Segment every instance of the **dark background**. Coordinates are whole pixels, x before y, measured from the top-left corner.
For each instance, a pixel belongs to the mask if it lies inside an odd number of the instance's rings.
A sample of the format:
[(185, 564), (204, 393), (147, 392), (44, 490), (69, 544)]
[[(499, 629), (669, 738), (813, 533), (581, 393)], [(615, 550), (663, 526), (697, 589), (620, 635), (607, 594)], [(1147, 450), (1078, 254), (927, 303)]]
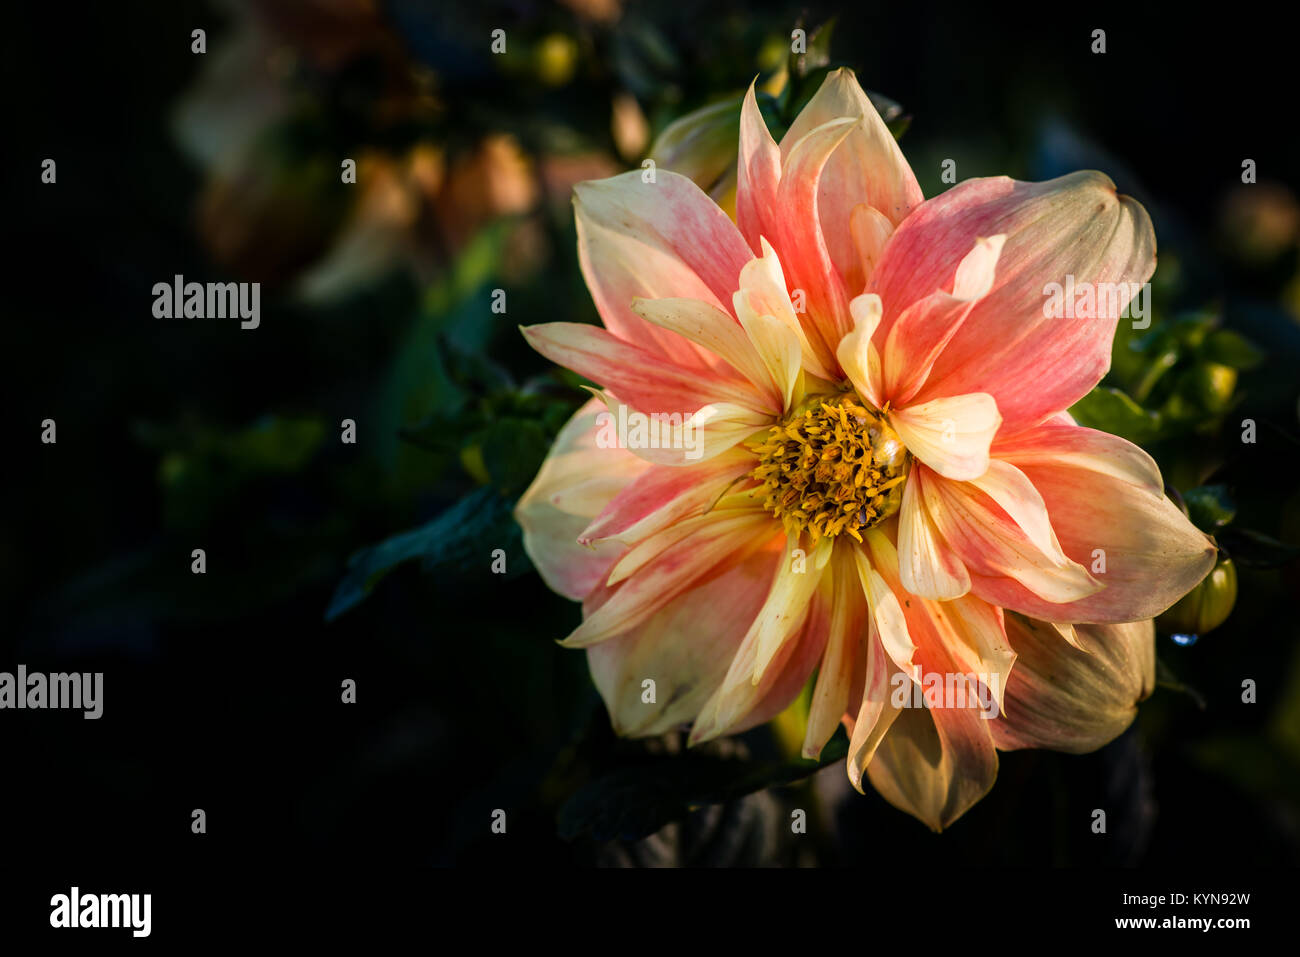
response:
[[(454, 452), (395, 437), (412, 424), (399, 392), (415, 380), (439, 383), (421, 402), (438, 430), (445, 397), (458, 420), (496, 414), (476, 383), (484, 356), (518, 382), (551, 374), (514, 331), (516, 324), (595, 315), (578, 276), (565, 203), (545, 218), (546, 260), (526, 281), (510, 279), (510, 317), (442, 309), (435, 290), (451, 269), (383, 275), (326, 304), (295, 301), (289, 281), (327, 245), (345, 199), (270, 206), (239, 256), (216, 257), (196, 208), (210, 173), (177, 147), (177, 104), (200, 81), (204, 58), (190, 53), (190, 29), (207, 28), (209, 59), (239, 30), (240, 7), (129, 2), (18, 4), (5, 41), (7, 496), (0, 559), (4, 620), (0, 669), (104, 671), (104, 718), (57, 712), (0, 712), (0, 811), (7, 857), (59, 856), (86, 871), (328, 866), (641, 863), (856, 863), (879, 855), (942, 864), (1233, 866), (1300, 861), (1297, 755), (1277, 743), (1296, 734), (1296, 569), (1244, 572), (1234, 618), (1187, 649), (1159, 637), (1160, 657), (1206, 701), (1160, 688), (1128, 735), (1093, 756), (1007, 753), (995, 791), (941, 837), (869, 794), (846, 797), (840, 765), (817, 780), (705, 810), (649, 845), (556, 837), (556, 809), (614, 753), (582, 655), (555, 647), (579, 614), (528, 570), (507, 524), (483, 532), (490, 545), (460, 559), (398, 567), (360, 604), (326, 623), (325, 613), (354, 551), (431, 520), (476, 487)], [(1226, 251), (1221, 212), (1247, 156), (1292, 199), (1300, 183), (1290, 34), (1262, 17), (1125, 6), (1080, 16), (1043, 4), (1022, 15), (954, 4), (810, 6), (808, 24), (839, 12), (833, 53), (914, 117), (901, 145), (930, 196), (942, 157), (956, 158), (959, 178), (1000, 173), (1037, 179), (1096, 165), (1149, 206), (1165, 258), (1181, 263), (1178, 305), (1221, 304), (1224, 321), (1264, 347), (1270, 361), (1242, 380), (1245, 411), (1272, 425), (1215, 479), (1251, 484), (1237, 506), (1255, 529), (1295, 541), (1297, 324), (1278, 304), (1295, 269), (1293, 252), (1246, 264)], [(419, 134), (458, 147), (495, 128), (512, 129), (531, 150), (534, 118), (559, 117), (607, 157), (609, 95), (632, 86), (655, 128), (714, 93), (745, 88), (763, 38), (788, 36), (799, 6), (630, 4), (618, 24), (591, 24), (564, 8), (527, 3), (424, 4), (380, 3), (385, 40), (344, 63), (307, 69), (299, 93), (315, 104), (304, 151), (346, 157), (358, 142), (398, 150)], [(194, 280), (263, 280), (262, 327), (153, 319), (151, 288), (179, 272)], [(500, 74), (487, 54), (489, 30), (500, 25), (514, 39), (567, 31), (583, 36), (577, 79), (557, 90)], [(413, 61), (438, 75), (441, 105), (425, 126), (375, 123), (394, 61)], [(642, 72), (620, 65), (634, 23), (647, 21), (675, 52)], [(797, 845), (781, 822), (812, 799), (819, 809), (812, 839)], [(487, 552), (499, 541), (513, 564), (509, 577), (489, 575)], [(581, 397), (553, 377), (546, 396), (563, 412)], [(1092, 807), (1114, 808), (1105, 839), (1087, 830)], [(223, 200), (235, 210), (265, 186), (248, 179)], [(772, 735), (759, 729), (742, 745), (755, 755), (773, 754)], [(509, 809), (508, 837), (489, 834), (491, 809)], [(1259, 681), (1259, 705), (1238, 703), (1241, 678)], [(357, 419), (358, 445), (339, 444), (338, 421)], [(286, 44), (317, 42), (312, 26), (290, 25)], [(207, 549), (207, 575), (190, 575), (190, 549)], [(58, 445), (41, 445), (39, 422), (57, 419)], [(39, 183), (43, 158), (58, 160), (57, 186)], [(292, 160), (274, 189), (308, 181)], [(1107, 54), (1089, 53), (1092, 28), (1107, 29)], [(340, 704), (342, 679), (358, 681), (358, 704)], [(208, 834), (190, 833), (191, 809), (207, 811)], [(639, 74), (649, 90), (672, 88), (673, 103), (634, 89)]]

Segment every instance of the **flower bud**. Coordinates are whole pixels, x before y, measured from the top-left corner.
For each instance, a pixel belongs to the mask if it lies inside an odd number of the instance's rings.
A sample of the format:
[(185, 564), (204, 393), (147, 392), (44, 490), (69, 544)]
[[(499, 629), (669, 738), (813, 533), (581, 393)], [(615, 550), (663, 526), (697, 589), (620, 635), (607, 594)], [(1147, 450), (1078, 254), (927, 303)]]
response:
[(742, 97), (734, 97), (704, 107), (682, 116), (667, 126), (655, 140), (648, 154), (658, 167), (686, 176), (719, 202), (735, 191), (739, 129)]
[(1176, 633), (1201, 635), (1215, 629), (1226, 620), (1234, 607), (1237, 594), (1237, 575), (1233, 561), (1229, 558), (1222, 557), (1210, 574), (1186, 595), (1156, 620), (1163, 630)]

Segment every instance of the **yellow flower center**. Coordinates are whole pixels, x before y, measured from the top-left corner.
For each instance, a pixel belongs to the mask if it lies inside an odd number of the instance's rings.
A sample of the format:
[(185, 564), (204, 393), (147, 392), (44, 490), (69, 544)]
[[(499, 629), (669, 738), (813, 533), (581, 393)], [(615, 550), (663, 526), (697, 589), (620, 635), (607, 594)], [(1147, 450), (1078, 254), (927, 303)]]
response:
[(873, 527), (898, 510), (911, 457), (882, 413), (862, 403), (854, 393), (831, 397), (818, 397), (772, 428), (754, 449), (761, 462), (750, 474), (763, 485), (757, 492), (763, 499), (763, 507), (781, 520), (788, 533), (808, 530), (814, 541), (824, 536), (833, 537), (845, 532), (861, 542), (860, 531)]

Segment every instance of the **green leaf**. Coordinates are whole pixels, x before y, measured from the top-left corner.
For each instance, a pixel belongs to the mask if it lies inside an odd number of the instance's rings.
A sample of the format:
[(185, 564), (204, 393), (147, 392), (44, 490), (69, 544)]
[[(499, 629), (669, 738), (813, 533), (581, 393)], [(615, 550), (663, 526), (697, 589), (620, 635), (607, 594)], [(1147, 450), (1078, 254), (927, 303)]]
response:
[(502, 418), (492, 423), (476, 436), (472, 444), (478, 445), (485, 466), (493, 484), (507, 494), (516, 494), (523, 491), (536, 475), (550, 446), (551, 438), (540, 422), (521, 418)]
[(1189, 518), (1199, 529), (1208, 533), (1212, 533), (1230, 523), (1236, 515), (1236, 507), (1225, 485), (1205, 485), (1190, 490), (1183, 494), (1184, 501), (1187, 506)]
[(1134, 400), (1139, 403), (1147, 401), (1153, 389), (1166, 372), (1176, 365), (1180, 357), (1180, 353), (1177, 347), (1171, 346), (1144, 358), (1141, 373), (1132, 391)]
[(1208, 360), (1240, 370), (1248, 370), (1257, 366), (1265, 359), (1262, 351), (1238, 333), (1224, 329), (1217, 329), (1209, 335), (1202, 346), (1202, 355)]
[(572, 795), (559, 810), (559, 834), (568, 841), (584, 835), (597, 840), (636, 840), (654, 833), (670, 822), (684, 817), (700, 805), (725, 803), (769, 787), (790, 784), (846, 757), (849, 739), (841, 727), (825, 747), (819, 760), (756, 761), (721, 757), (697, 751), (676, 755), (644, 755), (638, 764), (619, 768), (595, 779)]
[(1070, 408), (1070, 412), (1081, 425), (1118, 435), (1140, 445), (1151, 441), (1159, 435), (1162, 423), (1159, 414), (1144, 409), (1128, 395), (1120, 390), (1108, 387), (1098, 387)]
[(437, 414), (456, 413), (466, 396), (446, 367), (444, 336), (455, 328), (479, 329), (484, 335), (492, 330), (490, 285), (502, 254), (506, 233), (501, 223), (478, 232), (453, 264), (449, 272), (426, 290), (422, 306), (396, 351), (377, 400), (376, 417), (380, 429), (376, 441), (379, 459), (390, 469), (397, 464), (401, 429), (417, 425)]
[(347, 572), (336, 589), (325, 615), (326, 621), (332, 621), (364, 600), (382, 577), (404, 562), (421, 558), (424, 571), (472, 566), (490, 568), (492, 549), (501, 548), (506, 552), (509, 574), (516, 574), (529, 567), (520, 545), (518, 528), (512, 518), (512, 502), (494, 489), (480, 488), (469, 494), (429, 523), (358, 551), (349, 559)]
[(1199, 361), (1180, 373), (1173, 391), (1161, 409), (1165, 421), (1197, 424), (1230, 408), (1233, 402), (1238, 373), (1232, 367), (1217, 363)]

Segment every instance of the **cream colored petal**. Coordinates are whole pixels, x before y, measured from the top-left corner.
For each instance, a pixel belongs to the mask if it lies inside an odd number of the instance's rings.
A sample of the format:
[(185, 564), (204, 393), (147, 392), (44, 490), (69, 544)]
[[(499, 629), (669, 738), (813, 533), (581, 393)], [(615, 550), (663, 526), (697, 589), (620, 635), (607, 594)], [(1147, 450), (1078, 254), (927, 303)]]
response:
[(852, 543), (842, 540), (836, 543), (831, 559), (831, 569), (824, 576), (814, 601), (829, 607), (827, 645), (810, 702), (806, 733), (802, 751), (804, 757), (815, 759), (840, 724), (848, 706), (854, 669), (863, 665), (868, 634), (867, 608), (858, 578)]
[[(948, 548), (963, 562), (972, 578), (972, 590), (984, 597), (979, 588), (992, 577), (1000, 577), (1018, 583), (1043, 600), (1054, 603), (1073, 602), (1103, 590), (1102, 582), (1090, 575), (1086, 567), (1065, 555), (1061, 550), (1044, 551), (1007, 512), (971, 482), (955, 482), (929, 472), (919, 472), (908, 480), (920, 483), (929, 514), (934, 520)], [(1046, 534), (1039, 529), (1039, 538)]]
[(981, 237), (976, 239), (974, 246), (958, 265), (951, 294), (956, 298), (975, 302), (987, 295), (993, 286), (997, 264), (1007, 236), (1000, 234), (989, 237)]
[(762, 255), (749, 261), (741, 270), (738, 289), (733, 296), (733, 306), (741, 323), (758, 316), (771, 316), (789, 328), (799, 341), (801, 364), (819, 378), (830, 379), (831, 374), (817, 352), (795, 310), (787, 288), (786, 278), (779, 258), (766, 238), (760, 238)]
[(1041, 552), (1058, 563), (1068, 562), (1055, 535), (1042, 497), (1022, 471), (1004, 460), (992, 459), (987, 471), (979, 477), (971, 480), (970, 484), (981, 490), (1002, 508)]
[(1007, 634), (1019, 657), (1008, 685), (1005, 716), (991, 723), (994, 739), (999, 749), (1046, 748), (1074, 753), (1090, 752), (1114, 739), (1130, 725), (1137, 712), (1137, 703), (1149, 696), (1155, 685), (1154, 625), (1150, 620), (1116, 625), (1075, 625), (1092, 651), (1086, 653), (1067, 644), (1051, 624), (1013, 614), (1006, 615)]
[[(964, 564), (947, 546), (927, 510), (920, 481), (908, 481), (905, 486), (899, 516), (898, 551), (901, 583), (910, 593), (926, 598), (945, 601), (960, 597), (970, 590), (971, 580)], [(912, 470), (915, 475), (926, 466), (917, 464)]]
[(880, 356), (872, 340), (882, 318), (881, 301), (877, 295), (865, 294), (852, 299), (849, 309), (854, 322), (854, 329), (840, 341), (837, 350), (838, 361), (860, 396), (879, 409), (884, 404), (881, 396), (882, 380)]
[(797, 334), (785, 323), (769, 315), (747, 315), (741, 318), (741, 324), (753, 347), (761, 358), (772, 383), (781, 395), (782, 411), (787, 412), (791, 409), (793, 396), (801, 371), (801, 345)]
[[(682, 521), (664, 536), (670, 541), (632, 574), (619, 581), (609, 598), (591, 613), (562, 643), (565, 647), (586, 647), (629, 631), (644, 622), (676, 597), (716, 577), (728, 568), (757, 551), (769, 537), (771, 519), (762, 512), (730, 511)], [(636, 547), (651, 550), (652, 544), (648, 541)]]
[(1001, 422), (996, 403), (990, 395), (980, 393), (938, 399), (890, 412), (890, 422), (910, 452), (937, 473), (950, 479), (969, 480), (981, 475), (988, 469), (990, 444)]
[(898, 670), (883, 647), (878, 630), (872, 624), (869, 630), (867, 647), (868, 651), (863, 697), (853, 725), (846, 764), (846, 769), (851, 783), (859, 792), (863, 791), (862, 778), (876, 751), (901, 711), (892, 701), (891, 689), (898, 676), (910, 683), (910, 678)]
[[(824, 616), (812, 614), (812, 605), (809, 601), (797, 630), (781, 642), (773, 659), (756, 684), (753, 680), (759, 645), (769, 627), (761, 624), (762, 612), (751, 626), (732, 661), (722, 685), (704, 706), (691, 731), (689, 743), (695, 745), (722, 735), (738, 733), (773, 717), (787, 706), (801, 690), (815, 666), (823, 657), (829, 630)], [(807, 558), (807, 576), (816, 578), (825, 572), (814, 572), (812, 555)], [(787, 540), (787, 550), (782, 556), (782, 566), (788, 568), (793, 556)], [(771, 592), (764, 608), (771, 605)]]
[[(612, 441), (641, 459), (656, 465), (684, 466), (707, 460), (735, 447), (747, 438), (771, 426), (775, 420), (772, 415), (730, 403), (713, 403), (689, 413), (661, 413), (658, 419), (635, 418), (639, 413), (610, 392), (596, 392), (604, 403), (611, 418), (604, 421)], [(619, 423), (630, 423), (627, 429), (621, 429)], [(639, 432), (636, 425), (639, 421), (644, 426)]]
[(719, 686), (751, 620), (761, 606), (772, 580), (779, 553), (761, 552), (725, 570), (722, 575), (668, 603), (652, 617), (629, 632), (586, 649), (592, 677), (604, 701), (616, 734), (628, 736), (653, 736), (694, 720), (704, 704)]
[(898, 714), (867, 767), (867, 773), (874, 788), (894, 806), (916, 817), (937, 832), (951, 824), (988, 793), (996, 779), (999, 760), (987, 727), (993, 723), (961, 710), (948, 709), (946, 714), (956, 719), (946, 722), (928, 708), (904, 708)]
[(915, 647), (898, 597), (872, 563), (884, 563), (892, 578), (897, 577), (898, 557), (894, 546), (878, 527), (867, 532), (864, 540), (870, 552), (860, 549), (854, 552), (861, 583), (868, 602), (871, 618), (879, 633), (882, 645), (890, 658), (900, 670), (910, 674), (915, 674), (918, 668), (914, 661)]
[(825, 537), (807, 552), (797, 537), (791, 536), (784, 559), (779, 568), (769, 596), (752, 625), (748, 637), (753, 639), (755, 651), (751, 683), (757, 685), (784, 643), (797, 631), (807, 612), (809, 603), (831, 555), (833, 540)]
[(1004, 710), (1005, 695), (1017, 656), (1007, 636), (1002, 610), (971, 594), (949, 602), (927, 603), (927, 611), (943, 636), (945, 647), (960, 669), (966, 673), (978, 676), (978, 681), (993, 692), (1000, 710)]
[(762, 356), (751, 341), (744, 328), (734, 317), (717, 307), (697, 299), (665, 298), (661, 299), (635, 299), (632, 304), (633, 312), (657, 326), (670, 330), (714, 353), (743, 375), (755, 386), (769, 395), (773, 406), (777, 406), (781, 383), (774, 380)]

